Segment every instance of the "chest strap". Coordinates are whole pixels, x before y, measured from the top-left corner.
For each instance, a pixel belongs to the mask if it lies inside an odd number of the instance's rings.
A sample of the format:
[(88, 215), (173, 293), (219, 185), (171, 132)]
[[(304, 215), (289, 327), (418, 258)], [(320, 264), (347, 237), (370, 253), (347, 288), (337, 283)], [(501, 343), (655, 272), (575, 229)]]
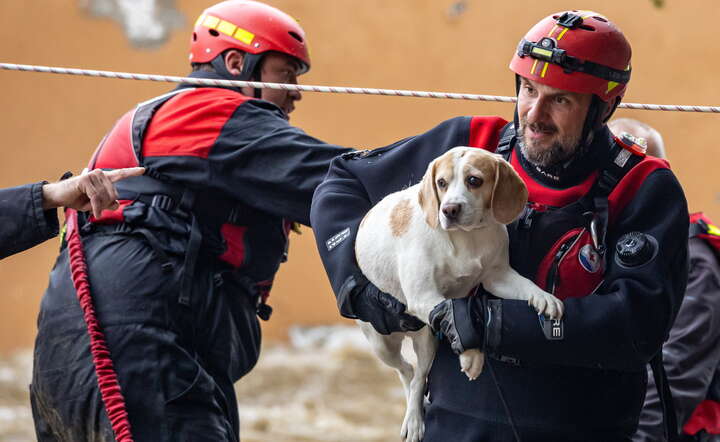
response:
[(516, 135), (513, 123), (512, 122), (505, 125), (501, 131), (498, 144), (496, 148), (495, 153), (501, 155), (505, 160), (509, 162), (513, 147), (514, 147)]
[(603, 259), (605, 259), (606, 237), (607, 230), (609, 223), (609, 205), (608, 198), (618, 184), (629, 171), (643, 159), (644, 155), (635, 154), (630, 150), (620, 144), (617, 138), (613, 137), (613, 141), (610, 148), (609, 160), (600, 172), (597, 180), (589, 193), (594, 208), (594, 212), (590, 230), (593, 242), (596, 249)]

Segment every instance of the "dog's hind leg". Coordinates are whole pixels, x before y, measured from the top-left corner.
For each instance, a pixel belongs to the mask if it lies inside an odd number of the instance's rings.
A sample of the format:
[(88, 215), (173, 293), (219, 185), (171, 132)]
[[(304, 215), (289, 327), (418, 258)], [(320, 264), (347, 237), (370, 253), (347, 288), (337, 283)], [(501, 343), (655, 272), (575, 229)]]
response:
[(416, 332), (409, 333), (412, 340), (414, 351), (417, 357), (417, 364), (410, 384), (407, 409), (401, 432), (401, 435), (406, 442), (418, 442), (422, 440), (424, 435), (423, 406), (423, 398), (425, 393), (427, 382), (427, 377), (434, 359), (437, 347), (437, 343), (429, 327), (425, 327)]
[(402, 342), (407, 335), (403, 333), (393, 333), (389, 335), (383, 335), (374, 330), (370, 323), (362, 321), (357, 321), (363, 333), (370, 344), (375, 354), (387, 365), (393, 368), (397, 371), (402, 382), (405, 394), (406, 400), (408, 399), (410, 386), (414, 370), (411, 364), (406, 361), (402, 356), (401, 352)]

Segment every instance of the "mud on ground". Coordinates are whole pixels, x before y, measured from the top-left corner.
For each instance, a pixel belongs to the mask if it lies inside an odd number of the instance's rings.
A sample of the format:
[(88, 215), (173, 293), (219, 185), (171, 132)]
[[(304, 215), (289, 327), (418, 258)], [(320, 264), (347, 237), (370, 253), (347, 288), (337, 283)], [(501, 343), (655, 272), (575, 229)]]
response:
[[(386, 442), (399, 440), (399, 432), (405, 408), (404, 396), (400, 382), (393, 370), (383, 365), (370, 352), (358, 329), (353, 327), (334, 326), (300, 329), (292, 329), (290, 342), (286, 344), (272, 343), (265, 346), (260, 361), (253, 371), (236, 385), (241, 418), (241, 438), (243, 442)], [(27, 390), (31, 378), (32, 350), (25, 350), (0, 359), (0, 442), (26, 442), (35, 440)]]

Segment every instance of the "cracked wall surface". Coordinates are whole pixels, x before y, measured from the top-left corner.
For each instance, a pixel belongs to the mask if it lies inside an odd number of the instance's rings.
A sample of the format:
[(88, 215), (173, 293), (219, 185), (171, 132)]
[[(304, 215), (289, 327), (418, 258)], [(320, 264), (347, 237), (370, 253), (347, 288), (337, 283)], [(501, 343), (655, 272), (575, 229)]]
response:
[(79, 7), (92, 17), (112, 19), (119, 24), (128, 40), (134, 47), (143, 48), (155, 48), (165, 43), (173, 30), (183, 27), (186, 21), (182, 13), (176, 8), (175, 0), (78, 0)]
[[(507, 66), (520, 38), (537, 19), (568, 6), (564, 0), (533, 2), (482, 2), (475, 0), (267, 0), (298, 19), (307, 32), (313, 67), (300, 83), (514, 95), (514, 80)], [(188, 48), (193, 21), (214, 0), (40, 0), (34, 1), (0, 0), (0, 59), (8, 62), (177, 75), (189, 73)], [(171, 84), (0, 71), (0, 105), (4, 111), (0, 124), (0, 187), (42, 180), (56, 180), (65, 170), (81, 171), (100, 140), (118, 118), (137, 103), (173, 89)], [(720, 53), (720, 40), (714, 36), (720, 3), (715, 0), (697, 0), (697, 8), (688, 8), (681, 2), (669, 2), (659, 10), (650, 1), (586, 0), (582, 6), (599, 11), (618, 23), (633, 45), (633, 76), (625, 99), (630, 102), (720, 105), (720, 93), (715, 66), (720, 60), (707, 54)], [(290, 121), (315, 137), (337, 144), (366, 148), (384, 145), (427, 130), (449, 117), (463, 115), (498, 115), (512, 120), (513, 106), (509, 104), (304, 93)], [(715, 163), (717, 115), (619, 110), (617, 116), (641, 119), (663, 132), (671, 165), (685, 189), (692, 210), (703, 210), (720, 223), (720, 190)], [(274, 309), (272, 320), (263, 324), (264, 338), (284, 338), (289, 327), (295, 324), (316, 325), (341, 321), (309, 227), (303, 227), (303, 235), (292, 235), (289, 261), (282, 266), (269, 301)], [(33, 345), (37, 310), (59, 247), (57, 239), (0, 262), (2, 313), (0, 324), (0, 353)], [(149, 43), (165, 33), (165, 43), (148, 50), (131, 45), (123, 26), (139, 29)], [(133, 4), (153, 17), (178, 14), (184, 18), (182, 26), (174, 28), (161, 19), (148, 21), (131, 14)], [(129, 9), (132, 26), (123, 21)]]

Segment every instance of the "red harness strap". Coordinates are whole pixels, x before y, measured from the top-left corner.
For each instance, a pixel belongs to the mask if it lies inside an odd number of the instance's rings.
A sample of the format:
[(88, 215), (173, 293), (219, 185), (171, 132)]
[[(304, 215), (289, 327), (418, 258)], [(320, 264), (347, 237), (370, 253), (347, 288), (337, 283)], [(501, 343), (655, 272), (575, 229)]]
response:
[(124, 399), (103, 334), (96, 316), (91, 295), (86, 261), (82, 241), (77, 229), (78, 221), (77, 211), (72, 209), (66, 209), (66, 236), (72, 279), (88, 330), (93, 361), (100, 391), (109, 420), (118, 442), (133, 442), (132, 436)]

